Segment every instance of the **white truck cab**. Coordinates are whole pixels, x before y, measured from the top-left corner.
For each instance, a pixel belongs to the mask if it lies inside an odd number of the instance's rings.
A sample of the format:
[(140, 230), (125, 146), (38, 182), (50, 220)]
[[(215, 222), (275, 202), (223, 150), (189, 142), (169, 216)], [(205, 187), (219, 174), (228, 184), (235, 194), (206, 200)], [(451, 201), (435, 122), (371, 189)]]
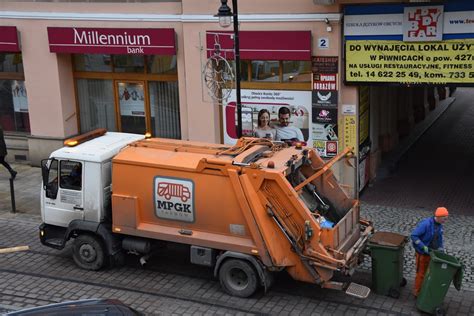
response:
[(110, 198), (111, 194), (111, 174), (112, 158), (123, 148), (131, 143), (145, 138), (144, 135), (108, 132), (104, 128), (65, 141), (66, 146), (53, 152), (48, 159), (42, 160), (42, 169), (43, 183), (41, 191), (41, 214), (43, 223), (40, 228), (41, 240), (45, 245), (59, 249), (63, 248), (65, 243), (75, 228), (97, 230), (100, 224), (110, 224), (111, 220)]

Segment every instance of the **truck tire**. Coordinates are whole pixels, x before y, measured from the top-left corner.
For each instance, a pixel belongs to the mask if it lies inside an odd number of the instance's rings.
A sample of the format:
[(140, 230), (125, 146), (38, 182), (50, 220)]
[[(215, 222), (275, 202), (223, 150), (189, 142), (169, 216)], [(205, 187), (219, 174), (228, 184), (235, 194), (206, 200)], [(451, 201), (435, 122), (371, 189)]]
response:
[(87, 234), (83, 234), (78, 236), (74, 241), (73, 246), (73, 258), (75, 262), (80, 268), (88, 270), (98, 270), (105, 266), (106, 262), (106, 252), (102, 242), (99, 238), (92, 235)]
[(251, 264), (247, 261), (236, 259), (229, 259), (223, 263), (219, 270), (219, 277), (222, 288), (229, 294), (235, 296), (246, 298), (254, 294), (258, 287), (259, 281), (257, 273)]

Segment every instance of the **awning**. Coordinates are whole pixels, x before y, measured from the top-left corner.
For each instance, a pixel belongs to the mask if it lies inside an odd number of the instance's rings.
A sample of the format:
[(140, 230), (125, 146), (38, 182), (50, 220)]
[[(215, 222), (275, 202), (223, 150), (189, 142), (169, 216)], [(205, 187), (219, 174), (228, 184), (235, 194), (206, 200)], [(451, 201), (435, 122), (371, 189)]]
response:
[(19, 52), (21, 51), (19, 41), (17, 29), (15, 26), (0, 26), (0, 52)]
[(129, 28), (88, 28), (54, 27), (48, 27), (48, 33), (50, 52), (59, 53), (77, 53), (100, 54), (129, 54), (152, 55), (174, 55), (176, 54), (174, 29), (151, 29)]
[[(241, 59), (256, 60), (311, 60), (311, 31), (239, 31), (240, 55)], [(233, 32), (229, 31), (206, 31), (207, 55), (209, 57), (214, 53), (216, 44), (220, 44), (221, 55), (227, 59), (234, 59), (234, 47)]]

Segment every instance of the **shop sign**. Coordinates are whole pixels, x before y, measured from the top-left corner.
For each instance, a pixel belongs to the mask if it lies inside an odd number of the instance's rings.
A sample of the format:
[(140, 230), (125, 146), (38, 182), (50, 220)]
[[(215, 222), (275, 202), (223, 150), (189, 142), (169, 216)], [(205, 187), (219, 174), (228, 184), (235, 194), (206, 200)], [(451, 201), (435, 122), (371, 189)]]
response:
[(432, 43), (414, 43), (398, 41), (346, 41), (346, 82), (388, 82), (442, 84), (448, 83), (467, 84), (474, 84), (474, 39), (466, 39), (462, 40), (454, 40)]
[(404, 7), (403, 36), (403, 41), (417, 42), (426, 41), (441, 41), (443, 34), (443, 13), (444, 7), (442, 6), (431, 6), (409, 7)]
[(329, 123), (336, 124), (337, 122), (337, 108), (336, 108), (335, 108), (313, 107), (312, 116), (312, 122), (315, 123), (323, 123), (321, 124)]
[(343, 137), (345, 147), (351, 147), (355, 149), (358, 148), (357, 143), (357, 127), (356, 116), (344, 116), (343, 126), (344, 134), (344, 139)]
[(50, 51), (56, 53), (118, 54), (159, 55), (174, 55), (176, 54), (174, 29), (152, 29), (130, 28), (90, 28), (48, 27), (48, 34)]
[(321, 157), (333, 157), (337, 155), (338, 147), (338, 142), (336, 141), (313, 140), (313, 146)]
[(325, 74), (332, 73), (337, 73), (338, 71), (338, 57), (336, 56), (313, 56), (312, 59), (312, 72), (315, 73), (321, 73)]
[(0, 52), (19, 52), (21, 51), (19, 42), (19, 38), (18, 33), (16, 27), (12, 26), (0, 26)]
[[(278, 119), (278, 112), (281, 107), (287, 107), (291, 110), (290, 125), (300, 129), (304, 137), (305, 141), (308, 145), (312, 144), (310, 126), (311, 118), (311, 91), (305, 91), (266, 90), (251, 90), (241, 89), (242, 115), (242, 127), (244, 136), (252, 136), (258, 125), (258, 112), (263, 109), (269, 110), (270, 116), (270, 126), (273, 127), (279, 124)], [(237, 136), (236, 127), (237, 123), (236, 108), (236, 95), (235, 90), (232, 90), (227, 102), (223, 102), (223, 117), (224, 143), (229, 144), (235, 144), (237, 140)]]

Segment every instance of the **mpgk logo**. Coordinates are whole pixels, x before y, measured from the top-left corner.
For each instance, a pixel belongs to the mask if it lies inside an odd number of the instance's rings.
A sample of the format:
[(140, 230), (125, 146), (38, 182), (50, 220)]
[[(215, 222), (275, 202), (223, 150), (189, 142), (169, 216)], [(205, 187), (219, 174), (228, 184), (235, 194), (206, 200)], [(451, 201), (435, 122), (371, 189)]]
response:
[(443, 6), (424, 6), (422, 7), (405, 7), (404, 14), (403, 33), (403, 41), (437, 41), (442, 40), (443, 16)]
[(189, 222), (194, 222), (194, 184), (192, 180), (183, 179), (160, 177), (155, 177), (154, 184), (155, 213), (157, 217), (165, 219), (175, 220)]

